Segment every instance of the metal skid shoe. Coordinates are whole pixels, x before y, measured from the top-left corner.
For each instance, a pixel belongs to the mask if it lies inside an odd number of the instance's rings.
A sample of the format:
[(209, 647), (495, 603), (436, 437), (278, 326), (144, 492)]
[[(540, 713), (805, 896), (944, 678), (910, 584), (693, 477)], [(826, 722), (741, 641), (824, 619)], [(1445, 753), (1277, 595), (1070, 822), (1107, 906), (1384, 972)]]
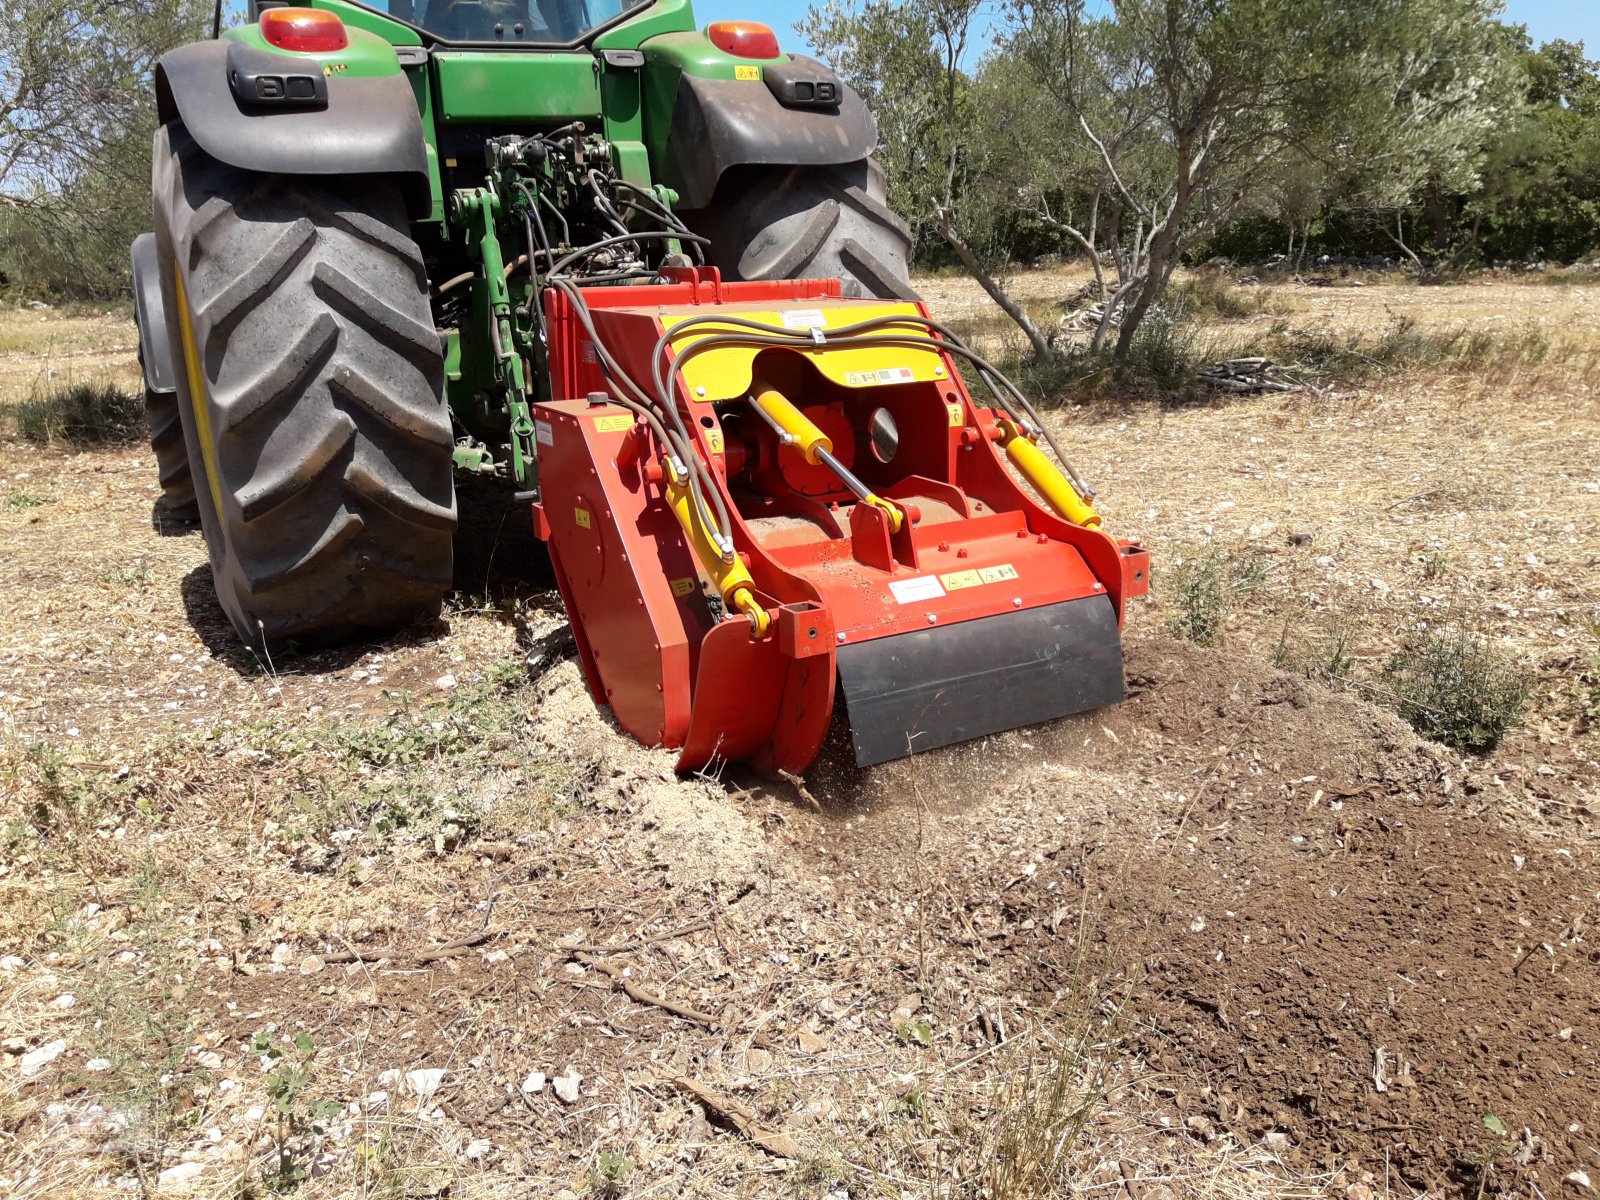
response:
[[(680, 771), (734, 759), (768, 770), (803, 771), (823, 747), (840, 685), (857, 762), (866, 765), (1116, 702), (1124, 696), (1120, 628), (1127, 600), (1147, 590), (1148, 556), (1139, 545), (1103, 534), (1086, 487), (1065, 475), (1037, 444), (1043, 432), (1023, 398), (914, 303), (843, 299), (836, 279), (723, 284), (715, 271), (681, 269), (660, 286), (566, 289), (545, 298), (554, 399), (533, 409), (541, 491), (535, 527), (549, 543), (590, 691), (634, 738), (678, 750)], [(989, 405), (976, 404), (957, 370), (958, 360), (988, 388)]]

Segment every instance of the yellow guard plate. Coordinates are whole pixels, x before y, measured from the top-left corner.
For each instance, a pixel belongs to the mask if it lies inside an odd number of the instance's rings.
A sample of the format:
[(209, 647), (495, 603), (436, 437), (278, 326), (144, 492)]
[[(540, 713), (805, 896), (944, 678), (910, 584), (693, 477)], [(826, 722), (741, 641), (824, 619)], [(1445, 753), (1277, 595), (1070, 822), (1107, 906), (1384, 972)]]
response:
[[(911, 347), (849, 347), (844, 344), (806, 342), (794, 348), (809, 359), (826, 378), (844, 387), (866, 388), (898, 383), (940, 381), (948, 377), (939, 352)], [(920, 319), (917, 307), (910, 303), (860, 303), (831, 304), (826, 302), (800, 303), (780, 309), (732, 309), (726, 314), (806, 334), (813, 327), (824, 331), (875, 318), (899, 315)], [(693, 398), (706, 403), (738, 399), (749, 393), (753, 374), (753, 359), (768, 346), (727, 346), (690, 359), (682, 372)], [(753, 332), (713, 322), (695, 325), (672, 339), (672, 347), (680, 353), (700, 340), (725, 333)], [(666, 327), (695, 314), (692, 309), (661, 316)], [(926, 327), (918, 323), (903, 327), (910, 336), (928, 336)]]

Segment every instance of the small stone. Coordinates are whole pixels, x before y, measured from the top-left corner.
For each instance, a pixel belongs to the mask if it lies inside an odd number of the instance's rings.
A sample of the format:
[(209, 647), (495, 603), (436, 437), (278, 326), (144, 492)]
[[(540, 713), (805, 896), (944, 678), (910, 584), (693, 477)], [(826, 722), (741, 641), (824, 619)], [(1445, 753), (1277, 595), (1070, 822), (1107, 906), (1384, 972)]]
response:
[(205, 1164), (200, 1162), (182, 1162), (160, 1172), (156, 1180), (158, 1189), (173, 1187), (181, 1187), (193, 1181), (203, 1172)]
[(457, 680), (453, 674), (445, 674), (434, 680), (434, 686), (442, 690), (449, 690), (457, 687)]
[(29, 1042), (25, 1038), (13, 1036), (0, 1040), (0, 1052), (9, 1055), (23, 1055), (27, 1050)]
[(543, 1091), (546, 1084), (546, 1075), (540, 1071), (532, 1071), (521, 1084), (521, 1091), (525, 1094), (535, 1094)]
[(36, 1076), (67, 1049), (67, 1042), (62, 1039), (57, 1039), (24, 1054), (21, 1058), (21, 1073), (24, 1078)]
[(803, 1029), (798, 1032), (798, 1040), (799, 1048), (802, 1053), (811, 1054), (820, 1053), (826, 1046), (826, 1039), (816, 1034)]
[(22, 958), (16, 955), (6, 955), (0, 958), (0, 971), (11, 972), (24, 968), (27, 962)]
[(1576, 1170), (1565, 1176), (1564, 1181), (1572, 1185), (1579, 1190), (1588, 1190), (1591, 1186), (1591, 1179), (1587, 1171), (1581, 1170)]
[(287, 966), (292, 959), (293, 950), (285, 943), (280, 943), (273, 948), (270, 955), (270, 960), (274, 965)]
[(1275, 1154), (1285, 1154), (1291, 1149), (1291, 1143), (1289, 1137), (1280, 1131), (1274, 1131), (1266, 1134), (1262, 1140), (1268, 1150)]
[(301, 960), (298, 972), (302, 975), (311, 975), (322, 971), (325, 965), (323, 959), (316, 955), (311, 955)]
[(433, 1068), (420, 1068), (406, 1073), (404, 1077), (407, 1087), (417, 1096), (422, 1099), (427, 1099), (437, 1092), (446, 1074), (445, 1069)]
[(49, 1007), (57, 1009), (69, 1009), (76, 1005), (75, 994), (65, 993), (56, 997), (50, 1002)]
[(555, 1077), (551, 1082), (556, 1095), (563, 1102), (567, 1104), (576, 1103), (580, 1095), (580, 1087), (584, 1077), (574, 1069), (570, 1068), (566, 1073)]
[(89, 1059), (85, 1064), (84, 1070), (91, 1073), (101, 1073), (110, 1069), (111, 1063), (109, 1059), (102, 1057), (97, 1057)]
[(492, 1142), (484, 1137), (470, 1142), (464, 1150), (464, 1157), (470, 1161), (477, 1161), (487, 1157), (493, 1148)]

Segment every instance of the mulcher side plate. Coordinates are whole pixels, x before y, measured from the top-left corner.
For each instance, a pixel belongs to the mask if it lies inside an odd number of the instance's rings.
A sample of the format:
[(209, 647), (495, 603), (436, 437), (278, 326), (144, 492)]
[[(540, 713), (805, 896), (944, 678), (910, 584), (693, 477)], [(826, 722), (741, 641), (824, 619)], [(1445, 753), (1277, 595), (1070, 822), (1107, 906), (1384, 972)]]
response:
[(951, 744), (1117, 703), (1124, 698), (1122, 651), (1115, 613), (1109, 597), (1095, 596), (838, 647), (837, 661), (857, 763), (863, 767)]

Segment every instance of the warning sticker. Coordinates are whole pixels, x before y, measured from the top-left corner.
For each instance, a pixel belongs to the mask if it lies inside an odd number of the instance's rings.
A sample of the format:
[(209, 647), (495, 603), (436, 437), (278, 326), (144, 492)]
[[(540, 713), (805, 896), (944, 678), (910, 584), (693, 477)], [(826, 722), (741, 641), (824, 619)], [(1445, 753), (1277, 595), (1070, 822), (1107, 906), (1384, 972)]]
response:
[(706, 445), (711, 453), (723, 453), (725, 449), (724, 435), (720, 429), (708, 429), (705, 434)]
[(575, 508), (575, 517), (577, 525), (586, 529), (592, 528), (592, 519), (591, 515), (587, 510), (580, 508)]
[(536, 421), (536, 436), (538, 443), (547, 446), (553, 446), (554, 442), (552, 426), (548, 421)]
[(1012, 564), (1003, 564), (1002, 565), (980, 569), (979, 573), (984, 583), (994, 583), (1018, 579), (1018, 573)]
[(949, 417), (949, 423), (951, 427), (960, 427), (965, 424), (965, 420), (963, 408), (960, 404), (950, 403), (947, 406)]
[(624, 432), (632, 428), (635, 418), (630, 414), (604, 416), (595, 418), (595, 427), (598, 432)]
[(742, 81), (761, 81), (761, 69), (755, 66), (737, 65), (734, 70), (736, 79)]
[(696, 581), (692, 576), (670, 580), (670, 589), (676, 597), (685, 597), (696, 591)]
[(943, 597), (946, 593), (938, 578), (933, 576), (926, 576), (905, 580), (891, 581), (889, 586), (897, 602), (901, 605)]
[(984, 582), (976, 569), (943, 574), (939, 577), (946, 589), (952, 591), (980, 585)]
[(901, 367), (873, 371), (847, 372), (845, 378), (847, 386), (860, 387), (911, 382), (915, 382), (915, 375), (910, 368)]
[(782, 324), (788, 329), (803, 329), (826, 328), (826, 318), (821, 309), (796, 309), (783, 311), (781, 315)]

